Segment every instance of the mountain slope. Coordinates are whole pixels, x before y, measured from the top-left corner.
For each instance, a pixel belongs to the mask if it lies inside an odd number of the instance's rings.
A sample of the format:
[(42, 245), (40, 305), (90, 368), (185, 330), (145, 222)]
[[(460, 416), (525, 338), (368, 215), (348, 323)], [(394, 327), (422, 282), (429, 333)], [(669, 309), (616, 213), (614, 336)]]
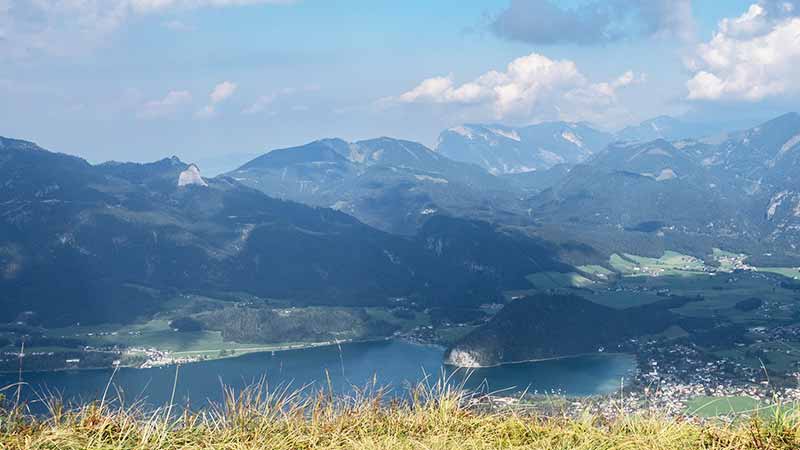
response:
[(447, 351), (445, 357), (448, 364), (465, 367), (476, 367), (557, 357), (578, 355), (595, 352), (602, 347), (621, 343), (630, 337), (661, 332), (677, 320), (666, 308), (659, 304), (622, 310), (618, 310), (593, 303), (575, 295), (541, 295), (514, 300), (507, 305), (486, 324), (472, 332)]
[(516, 201), (506, 181), (492, 176), (477, 166), (452, 161), (418, 143), (388, 138), (379, 138), (351, 143), (336, 139), (318, 141), (303, 146), (272, 151), (246, 164), (228, 175), (238, 181), (272, 196), (297, 201), (316, 206), (331, 207), (347, 213), (370, 225), (386, 231), (410, 235), (415, 233), (428, 217), (434, 214), (447, 214), (484, 219), (493, 219), (496, 210), (514, 210)]
[(0, 178), (5, 180), (0, 207), (0, 307), (4, 322), (27, 310), (37, 312), (47, 324), (129, 321), (158, 309), (163, 298), (157, 292), (245, 292), (262, 297), (279, 298), (305, 304), (382, 305), (396, 297), (412, 297), (422, 304), (453, 305), (480, 303), (497, 295), (503, 284), (519, 283), (509, 261), (481, 251), (473, 254), (452, 253), (449, 246), (433, 246), (431, 239), (448, 239), (453, 248), (466, 248), (474, 239), (501, 249), (509, 239), (523, 256), (549, 270), (560, 270), (552, 248), (523, 239), (488, 225), (477, 226), (478, 233), (464, 234), (459, 227), (470, 224), (454, 219), (444, 228), (434, 228), (413, 238), (398, 237), (374, 229), (340, 212), (273, 199), (228, 177), (202, 178), (197, 167), (171, 158), (148, 164), (110, 163), (93, 166), (78, 158), (48, 152), (30, 143), (3, 139), (0, 149)]
[(730, 191), (724, 183), (707, 172), (691, 154), (660, 139), (650, 143), (631, 145), (619, 144), (611, 146), (586, 164), (577, 166), (563, 179), (552, 188), (543, 192), (533, 200), (533, 207), (539, 214), (554, 222), (566, 222), (588, 226), (604, 226), (621, 229), (635, 228), (643, 222), (659, 222), (665, 227), (673, 227), (683, 232), (704, 233), (715, 230), (719, 232), (734, 233), (749, 229), (749, 222), (735, 215), (734, 198), (729, 197)]
[(616, 138), (623, 141), (646, 142), (661, 139), (672, 141), (688, 139), (694, 139), (719, 134), (729, 130), (723, 124), (701, 123), (687, 121), (668, 116), (659, 116), (654, 118), (646, 120), (637, 125), (628, 126), (615, 133)]
[(800, 114), (789, 113), (742, 132), (736, 133), (716, 147), (711, 148), (705, 156), (704, 164), (718, 171), (725, 171), (739, 177), (751, 180), (762, 180), (777, 185), (785, 183), (797, 184), (800, 179), (795, 170), (800, 162)]
[(792, 249), (797, 249), (800, 244), (800, 238), (797, 232), (800, 228), (800, 114), (788, 113), (749, 130), (735, 134), (717, 146), (709, 147), (704, 154), (703, 164), (720, 177), (726, 177), (735, 181), (737, 188), (737, 192), (748, 215), (761, 221), (763, 231), (768, 237), (769, 241), (788, 244)]
[(559, 164), (574, 164), (581, 162), (602, 149), (614, 139), (611, 135), (601, 132), (581, 123), (550, 122), (525, 127), (515, 128), (496, 125), (465, 125), (448, 129), (440, 134), (437, 152), (451, 159), (478, 165), (495, 175), (528, 172), (538, 170), (545, 170)]

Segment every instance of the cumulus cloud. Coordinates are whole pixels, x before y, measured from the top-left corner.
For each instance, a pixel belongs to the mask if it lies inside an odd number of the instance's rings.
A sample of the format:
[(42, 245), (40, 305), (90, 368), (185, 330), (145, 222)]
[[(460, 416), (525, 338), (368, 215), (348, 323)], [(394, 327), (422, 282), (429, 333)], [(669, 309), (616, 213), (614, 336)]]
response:
[(216, 113), (216, 105), (225, 101), (233, 95), (237, 89), (237, 84), (229, 81), (224, 81), (221, 83), (217, 84), (209, 95), (210, 103), (197, 112), (196, 116), (200, 118), (208, 118), (214, 116)]
[(492, 70), (469, 82), (457, 84), (452, 75), (429, 78), (410, 90), (395, 97), (383, 99), (382, 103), (420, 103), (456, 105), (470, 109), (474, 113), (496, 120), (529, 121), (546, 118), (557, 118), (569, 120), (599, 120), (612, 109), (618, 107), (617, 93), (619, 89), (644, 80), (643, 75), (629, 71), (614, 80), (603, 82), (591, 82), (580, 71), (575, 63), (569, 60), (553, 60), (536, 52), (514, 60), (502, 71)]
[(164, 98), (150, 101), (144, 104), (138, 116), (145, 119), (153, 119), (167, 117), (175, 114), (185, 105), (191, 102), (192, 96), (188, 91), (182, 90), (174, 90), (168, 92)]
[(293, 0), (0, 0), (0, 57), (11, 58), (22, 58), (37, 54), (46, 54), (69, 55), (91, 48), (105, 41), (107, 37), (122, 26), (127, 20), (138, 16), (205, 7), (221, 7), (263, 4), (292, 4)]
[(800, 10), (798, 1), (767, 1), (751, 5), (740, 17), (721, 19), (711, 41), (698, 45), (687, 64), (694, 76), (687, 82), (688, 98), (694, 100), (733, 100), (756, 101), (787, 94), (793, 95), (800, 93), (800, 64)]
[(628, 37), (651, 36), (676, 36), (685, 40), (693, 35), (695, 26), (692, 14), (691, 0), (609, 0), (585, 2), (569, 10), (553, 0), (511, 0), (510, 5), (492, 19), (490, 28), (496, 35), (507, 39), (537, 44), (552, 44), (571, 43), (585, 45), (603, 44)]
[(225, 81), (215, 86), (210, 95), (211, 102), (215, 104), (223, 101), (229, 98), (235, 92), (237, 88), (236, 84), (229, 81)]

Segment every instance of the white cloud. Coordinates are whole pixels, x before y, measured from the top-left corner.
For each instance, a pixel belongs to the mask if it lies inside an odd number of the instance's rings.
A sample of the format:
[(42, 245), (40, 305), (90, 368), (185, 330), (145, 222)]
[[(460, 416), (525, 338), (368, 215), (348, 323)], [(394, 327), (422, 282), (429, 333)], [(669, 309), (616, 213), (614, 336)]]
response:
[(221, 7), (263, 4), (289, 4), (294, 2), (290, 0), (0, 0), (0, 58), (23, 58), (38, 54), (70, 55), (91, 49), (108, 41), (108, 36), (118, 29), (129, 19), (148, 14), (154, 14), (206, 7)]
[(747, 11), (739, 17), (722, 19), (710, 42), (700, 44), (695, 50), (694, 57), (686, 63), (695, 74), (687, 83), (688, 98), (694, 100), (734, 100), (759, 101), (769, 97), (800, 93), (800, 63), (800, 18), (793, 14), (799, 13), (791, 2), (763, 2), (751, 5)]
[(296, 2), (293, 0), (128, 0), (135, 11), (144, 12), (148, 12), (161, 11), (171, 9), (188, 9), (206, 7), (217, 7), (240, 6), (264, 4), (290, 4)]
[(499, 37), (534, 44), (559, 44), (600, 45), (624, 39), (640, 39), (644, 37), (678, 37), (687, 41), (693, 36), (695, 27), (691, 0), (585, 0), (568, 6), (565, 1), (549, 0), (511, 0), (508, 7), (491, 19), (490, 30)]
[(505, 71), (489, 71), (472, 81), (458, 85), (451, 76), (427, 78), (413, 89), (395, 97), (384, 99), (383, 103), (420, 103), (457, 105), (496, 120), (509, 120), (528, 121), (554, 117), (570, 120), (585, 120), (596, 119), (611, 108), (618, 108), (617, 89), (645, 80), (643, 76), (629, 71), (612, 81), (592, 83), (580, 72), (576, 64), (569, 60), (552, 60), (542, 55), (533, 53), (510, 62)]
[(178, 91), (174, 90), (167, 93), (164, 98), (150, 101), (144, 104), (138, 115), (140, 118), (151, 119), (160, 118), (170, 116), (176, 113), (185, 105), (191, 102), (192, 96), (188, 91), (182, 90)]
[(127, 5), (119, 0), (6, 0), (0, 7), (0, 57), (13, 58), (24, 58), (33, 54), (44, 53), (60, 55), (71, 54), (81, 51), (91, 44), (99, 42), (100, 38), (119, 28), (127, 15)]
[(238, 86), (234, 83), (229, 81), (225, 81), (215, 86), (215, 87), (210, 95), (210, 98), (213, 104), (219, 103), (227, 99), (234, 94)]
[(230, 98), (234, 94), (238, 87), (235, 83), (228, 81), (224, 81), (224, 82), (217, 84), (209, 95), (210, 103), (194, 114), (198, 118), (209, 118), (216, 115), (216, 106)]

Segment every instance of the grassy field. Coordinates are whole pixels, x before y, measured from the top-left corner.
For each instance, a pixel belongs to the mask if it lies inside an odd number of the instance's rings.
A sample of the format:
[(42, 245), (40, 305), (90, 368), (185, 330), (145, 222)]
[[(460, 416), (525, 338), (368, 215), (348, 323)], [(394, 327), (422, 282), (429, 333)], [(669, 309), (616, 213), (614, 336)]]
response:
[(140, 324), (122, 325), (111, 325), (84, 327), (79, 326), (48, 330), (48, 335), (55, 336), (72, 337), (83, 340), (89, 345), (100, 346), (118, 344), (128, 347), (156, 348), (172, 352), (199, 352), (203, 351), (217, 353), (222, 350), (241, 349), (248, 347), (264, 347), (256, 344), (245, 344), (223, 340), (221, 333), (216, 331), (178, 332), (170, 328), (168, 319), (158, 318)]
[(545, 417), (511, 407), (488, 406), (490, 400), (439, 387), (421, 386), (411, 390), (408, 402), (383, 402), (379, 391), (348, 397), (334, 397), (321, 392), (317, 395), (304, 395), (279, 389), (271, 392), (264, 387), (252, 388), (239, 393), (228, 392), (225, 401), (200, 413), (180, 413), (170, 405), (155, 411), (146, 411), (133, 407), (122, 409), (108, 403), (87, 405), (75, 410), (65, 410), (55, 404), (49, 417), (33, 417), (25, 414), (24, 408), (0, 411), (0, 448), (11, 450), (190, 449), (311, 449), (334, 450), (357, 449), (453, 449), (622, 450), (787, 450), (800, 448), (800, 419), (791, 411), (773, 410), (769, 418), (756, 418), (739, 421), (731, 425), (713, 421), (703, 424), (651, 414), (604, 416), (566, 412)]
[(568, 273), (552, 272), (539, 272), (526, 276), (527, 280), (537, 289), (579, 288), (593, 285), (595, 282), (577, 273), (572, 272)]
[(713, 417), (743, 414), (751, 415), (763, 412), (766, 408), (759, 400), (744, 396), (740, 397), (697, 397), (688, 402), (686, 409), (686, 413), (693, 416), (706, 417), (706, 418)]
[(667, 251), (659, 258), (651, 258), (642, 256), (627, 254), (620, 255), (616, 254), (611, 255), (609, 263), (616, 271), (626, 276), (692, 276), (704, 273), (705, 265), (703, 261), (694, 257), (671, 251)]
[(576, 268), (583, 273), (598, 279), (604, 281), (608, 280), (615, 276), (616, 276), (616, 272), (611, 270), (606, 267), (599, 265), (583, 265)]
[(776, 267), (758, 267), (757, 271), (761, 272), (772, 273), (783, 276), (790, 279), (795, 280), (800, 280), (800, 269), (796, 268)]
[[(796, 303), (797, 291), (781, 286), (781, 280), (800, 279), (800, 269), (788, 267), (755, 267), (753, 271), (736, 271), (747, 256), (715, 249), (710, 258), (717, 260), (717, 267), (711, 267), (699, 258), (667, 250), (659, 259), (629, 254), (611, 254), (607, 265), (588, 265), (577, 267), (584, 276), (576, 273), (553, 273), (547, 272), (532, 274), (527, 277), (534, 291), (543, 289), (570, 290), (580, 289), (578, 294), (593, 302), (607, 306), (621, 309), (649, 304), (664, 299), (658, 292), (687, 297), (703, 297), (705, 301), (689, 303), (675, 312), (691, 317), (725, 317), (739, 323), (755, 323), (767, 320), (789, 320), (795, 314), (791, 307)], [(745, 312), (734, 309), (736, 303), (751, 298), (767, 299), (769, 304), (758, 311)]]
[(770, 420), (783, 414), (795, 415), (800, 414), (797, 403), (775, 405), (745, 396), (730, 396), (728, 397), (697, 397), (689, 401), (686, 408), (686, 414), (696, 417), (711, 419), (722, 417), (738, 420), (748, 420), (755, 417), (764, 420)]

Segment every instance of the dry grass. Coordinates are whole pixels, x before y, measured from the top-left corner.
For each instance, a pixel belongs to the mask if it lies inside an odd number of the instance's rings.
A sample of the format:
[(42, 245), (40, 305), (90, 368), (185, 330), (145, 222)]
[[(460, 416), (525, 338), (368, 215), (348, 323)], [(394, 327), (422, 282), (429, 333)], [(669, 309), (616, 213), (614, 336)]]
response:
[(372, 387), (348, 396), (332, 396), (325, 390), (313, 393), (285, 388), (270, 389), (265, 382), (239, 392), (225, 390), (225, 400), (195, 413), (179, 412), (170, 405), (153, 411), (138, 405), (123, 406), (116, 402), (101, 401), (71, 409), (66, 408), (55, 398), (47, 400), (49, 412), (45, 417), (31, 416), (22, 405), (0, 412), (0, 448), (5, 449), (277, 449), (533, 449), (551, 450), (610, 449), (684, 450), (699, 449), (800, 449), (800, 421), (790, 413), (777, 412), (770, 420), (747, 420), (734, 425), (696, 423), (650, 415), (629, 416), (613, 419), (587, 415), (577, 418), (566, 415), (546, 418), (508, 410), (489, 410), (475, 407), (475, 396), (441, 382), (432, 386), (422, 384), (411, 390), (406, 401), (387, 400), (382, 390)]

